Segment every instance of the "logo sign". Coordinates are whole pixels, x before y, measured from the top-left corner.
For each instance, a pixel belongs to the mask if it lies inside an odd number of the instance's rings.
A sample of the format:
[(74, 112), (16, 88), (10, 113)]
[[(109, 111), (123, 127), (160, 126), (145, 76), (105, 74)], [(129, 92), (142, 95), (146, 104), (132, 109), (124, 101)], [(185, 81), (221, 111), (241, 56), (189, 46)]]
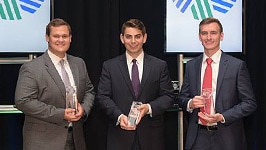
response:
[(221, 43), (221, 49), (226, 52), (242, 52), (242, 0), (167, 0), (166, 10), (166, 52), (194, 53), (195, 52), (203, 52), (202, 46), (199, 40), (198, 33), (199, 24), (201, 20), (210, 17), (214, 17), (220, 20), (223, 26), (224, 30), (224, 39)]
[(0, 43), (1, 47), (0, 48), (0, 52), (44, 52), (47, 48), (47, 44), (45, 40), (45, 28), (50, 20), (50, 0), (0, 0)]

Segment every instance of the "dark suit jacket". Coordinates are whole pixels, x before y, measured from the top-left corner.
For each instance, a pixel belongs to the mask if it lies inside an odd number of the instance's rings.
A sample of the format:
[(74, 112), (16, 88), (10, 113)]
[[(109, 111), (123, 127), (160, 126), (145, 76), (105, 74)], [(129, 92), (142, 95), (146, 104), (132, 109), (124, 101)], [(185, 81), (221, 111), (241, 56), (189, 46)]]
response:
[[(98, 92), (96, 100), (98, 100), (101, 108), (106, 112), (111, 122), (108, 127), (107, 150), (130, 150), (132, 146), (135, 134), (137, 134), (142, 150), (164, 150), (163, 115), (164, 111), (172, 106), (173, 98), (173, 90), (166, 62), (146, 54), (144, 54), (144, 60), (143, 73), (139, 95), (137, 98), (135, 97), (130, 78), (125, 54), (122, 55), (104, 62), (101, 76), (98, 88)], [(145, 115), (137, 127), (136, 131), (131, 131), (121, 130), (120, 125), (116, 125), (119, 115), (123, 114), (128, 115), (132, 101), (135, 100), (150, 104), (152, 109), (152, 117), (149, 115)]]
[[(224, 53), (222, 53), (219, 66), (219, 72), (217, 81), (216, 94), (216, 99), (215, 108), (217, 113), (221, 113), (225, 119), (225, 124), (218, 123), (218, 136), (222, 141), (223, 145), (216, 145), (222, 147), (226, 150), (246, 149), (246, 144), (244, 127), (242, 118), (252, 113), (256, 108), (256, 103), (246, 63), (238, 59), (228, 55)], [(184, 81), (182, 85), (181, 91), (179, 95), (179, 105), (186, 111), (187, 104), (190, 99), (197, 95), (200, 95), (201, 87), (201, 67), (203, 56), (204, 55), (200, 55), (187, 63), (186, 66)], [(194, 109), (192, 113), (189, 116), (189, 123), (187, 129), (187, 135), (185, 149), (191, 149), (195, 140), (197, 136), (198, 130), (198, 115), (199, 109)]]
[[(65, 145), (68, 131), (67, 127), (69, 123), (63, 119), (64, 115), (64, 111), (66, 106), (65, 101), (65, 87), (63, 82), (55, 67), (46, 51), (44, 54), (28, 63), (23, 64), (20, 71), (15, 94), (15, 103), (18, 109), (22, 111), (25, 115), (25, 119), (23, 129), (23, 149), (28, 150), (63, 150)], [(82, 59), (69, 55), (67, 56), (77, 89), (77, 98), (88, 115), (90, 111), (94, 100), (93, 86), (88, 76), (86, 66)], [(73, 122), (73, 129), (75, 144), (77, 150), (85, 150), (86, 148), (83, 130), (83, 125), (84, 119), (77, 122)]]

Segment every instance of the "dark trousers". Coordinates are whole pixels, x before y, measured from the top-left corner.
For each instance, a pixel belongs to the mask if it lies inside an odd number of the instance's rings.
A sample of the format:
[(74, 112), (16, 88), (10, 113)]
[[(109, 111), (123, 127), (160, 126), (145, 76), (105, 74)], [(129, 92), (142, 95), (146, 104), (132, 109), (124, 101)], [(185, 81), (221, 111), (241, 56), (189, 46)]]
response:
[(195, 142), (192, 148), (192, 150), (224, 150), (222, 145), (227, 143), (222, 143), (221, 138), (220, 140), (218, 134), (217, 130), (209, 131), (205, 129), (199, 129), (198, 132), (198, 134)]
[(137, 135), (137, 131), (136, 133), (132, 147), (132, 150), (141, 150), (140, 143), (139, 145), (139, 140)]
[(67, 139), (65, 147), (65, 150), (75, 150), (75, 146), (73, 136), (73, 128), (71, 127), (69, 127), (68, 132)]

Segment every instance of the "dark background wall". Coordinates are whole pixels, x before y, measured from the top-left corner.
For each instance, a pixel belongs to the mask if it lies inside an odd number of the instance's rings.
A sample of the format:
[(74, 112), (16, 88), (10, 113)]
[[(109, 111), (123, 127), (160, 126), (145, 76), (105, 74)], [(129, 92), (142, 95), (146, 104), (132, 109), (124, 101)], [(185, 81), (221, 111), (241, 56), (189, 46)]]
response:
[[(124, 53), (124, 48), (119, 39), (120, 28), (123, 22), (131, 18), (137, 18), (143, 21), (147, 28), (148, 36), (148, 40), (145, 46), (145, 52), (167, 61), (172, 80), (178, 80), (177, 69), (178, 69), (177, 60), (178, 54), (168, 54), (164, 53), (164, 22), (165, 0), (77, 0), (73, 1), (55, 0), (55, 18), (63, 18), (72, 25), (73, 37), (71, 47), (69, 51), (70, 54), (81, 57), (85, 60), (88, 69), (89, 75), (96, 89), (97, 87), (103, 61), (118, 55)], [(246, 131), (249, 149), (255, 150), (259, 149), (265, 149), (266, 145), (263, 139), (266, 132), (262, 122), (266, 121), (264, 106), (265, 106), (265, 94), (264, 90), (266, 85), (265, 76), (266, 59), (263, 53), (265, 49), (266, 36), (265, 21), (265, 0), (242, 0), (246, 5), (244, 11), (246, 23), (245, 35), (245, 53), (232, 55), (246, 61), (248, 65), (258, 105), (257, 111), (246, 119)], [(24, 117), (23, 114), (0, 114), (0, 129), (1, 137), (0, 141), (1, 149), (12, 150), (21, 149), (22, 145), (22, 126)], [(88, 149), (98, 150), (104, 150), (106, 134), (106, 117), (97, 108), (97, 102), (92, 112), (85, 125), (86, 136), (88, 144)], [(0, 104), (14, 104), (14, 92), (20, 64), (0, 65)], [(177, 112), (166, 112), (166, 138), (168, 142), (168, 150), (177, 149)], [(20, 56), (26, 54), (6, 54), (0, 53), (0, 57), (13, 56)], [(186, 54), (186, 56), (195, 56), (198, 54)]]

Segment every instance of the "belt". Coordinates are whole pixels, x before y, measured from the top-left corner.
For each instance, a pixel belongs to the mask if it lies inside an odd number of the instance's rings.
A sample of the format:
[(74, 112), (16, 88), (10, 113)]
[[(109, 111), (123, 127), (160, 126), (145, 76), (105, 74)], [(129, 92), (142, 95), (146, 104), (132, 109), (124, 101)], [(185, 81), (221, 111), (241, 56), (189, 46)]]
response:
[(217, 130), (218, 130), (218, 126), (216, 125), (211, 126), (207, 126), (199, 124), (199, 128), (202, 129), (210, 131)]

